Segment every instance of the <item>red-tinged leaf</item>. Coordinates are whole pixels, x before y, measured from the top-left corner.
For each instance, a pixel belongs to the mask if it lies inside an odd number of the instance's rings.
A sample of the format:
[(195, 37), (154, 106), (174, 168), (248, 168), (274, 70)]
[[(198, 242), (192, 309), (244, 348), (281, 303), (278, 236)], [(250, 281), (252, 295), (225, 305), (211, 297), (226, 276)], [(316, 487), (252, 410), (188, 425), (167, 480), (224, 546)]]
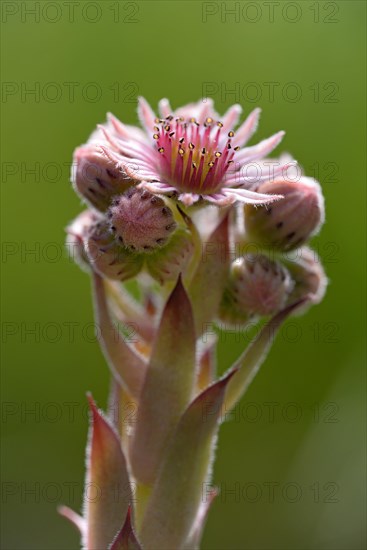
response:
[(232, 367), (237, 371), (228, 385), (223, 406), (224, 413), (228, 413), (236, 404), (241, 398), (257, 373), (265, 359), (275, 338), (277, 332), (281, 325), (287, 318), (291, 314), (299, 307), (303, 305), (309, 298), (304, 298), (289, 306), (284, 309), (272, 318), (260, 331), (252, 343), (246, 349)]
[(199, 550), (200, 544), (208, 514), (214, 500), (218, 494), (218, 489), (214, 488), (210, 488), (207, 493), (208, 494), (203, 495), (203, 499), (200, 505), (198, 513), (191, 531), (184, 545), (182, 550)]
[(216, 355), (217, 337), (212, 335), (207, 334), (202, 336), (203, 343), (202, 347), (199, 351), (199, 366), (196, 383), (196, 387), (198, 392), (202, 391), (207, 387), (214, 381), (216, 370)]
[(131, 508), (129, 507), (126, 518), (125, 522), (121, 530), (117, 535), (111, 546), (110, 546), (108, 550), (141, 550), (141, 546), (138, 541), (132, 526), (131, 519)]
[(196, 330), (198, 336), (207, 330), (208, 326), (217, 313), (219, 307), (228, 273), (229, 259), (228, 214), (210, 236), (204, 246), (201, 259), (189, 288), (189, 295), (193, 304)]
[(120, 529), (128, 510), (131, 499), (131, 491), (125, 458), (117, 434), (110, 424), (100, 413), (91, 397), (89, 397), (90, 406), (92, 414), (89, 444), (87, 452), (87, 468), (84, 509), (84, 514), (87, 524), (87, 531), (85, 541), (85, 550), (99, 550), (108, 548)]
[(59, 506), (57, 510), (60, 515), (65, 518), (75, 526), (84, 539), (86, 532), (86, 522), (84, 518), (70, 508), (66, 506)]
[(146, 370), (146, 365), (142, 358), (128, 345), (112, 322), (108, 307), (103, 279), (93, 271), (92, 275), (93, 281), (93, 290), (95, 314), (96, 321), (99, 328), (103, 352), (113, 374), (127, 393), (134, 397), (138, 397), (142, 387)]
[(136, 429), (131, 452), (130, 460), (135, 477), (140, 483), (151, 485), (155, 478), (158, 468), (161, 464), (169, 441), (176, 427), (178, 421), (190, 401), (193, 393), (195, 381), (195, 352), (196, 338), (191, 304), (180, 278), (165, 305), (153, 348), (151, 358), (142, 392), (138, 411)]
[(219, 417), (227, 385), (234, 372), (231, 373), (208, 388), (193, 401), (183, 415), (172, 438), (147, 506), (139, 533), (144, 549), (149, 550), (169, 550), (181, 548), (187, 539), (198, 515), (202, 500), (203, 484), (208, 481), (214, 452), (214, 447), (219, 425)]

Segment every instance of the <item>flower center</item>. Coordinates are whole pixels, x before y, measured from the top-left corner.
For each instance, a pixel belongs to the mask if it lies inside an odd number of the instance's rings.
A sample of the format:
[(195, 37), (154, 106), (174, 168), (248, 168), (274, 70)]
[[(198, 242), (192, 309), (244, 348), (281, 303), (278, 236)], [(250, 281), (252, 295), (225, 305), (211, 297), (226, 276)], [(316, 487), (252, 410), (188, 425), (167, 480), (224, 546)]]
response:
[(233, 130), (227, 133), (223, 129), (223, 124), (219, 121), (215, 121), (209, 117), (203, 124), (199, 124), (195, 118), (185, 119), (183, 117), (175, 118), (171, 115), (164, 120), (156, 118), (153, 137), (157, 144), (158, 159), (160, 172), (170, 184), (174, 185), (179, 191), (202, 194), (211, 194), (220, 190), (226, 173), (233, 162), (233, 156), (240, 147), (232, 147)]

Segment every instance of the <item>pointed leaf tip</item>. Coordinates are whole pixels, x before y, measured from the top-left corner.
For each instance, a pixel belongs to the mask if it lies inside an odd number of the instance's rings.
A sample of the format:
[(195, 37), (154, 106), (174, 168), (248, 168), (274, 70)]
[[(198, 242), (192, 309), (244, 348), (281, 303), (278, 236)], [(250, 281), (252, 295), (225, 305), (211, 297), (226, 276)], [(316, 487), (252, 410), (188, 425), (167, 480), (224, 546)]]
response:
[(182, 281), (182, 274), (180, 273), (177, 279), (176, 285), (175, 286), (167, 301), (165, 310), (174, 309), (173, 314), (177, 314), (177, 310), (175, 310), (176, 307), (180, 307), (181, 305), (187, 309), (191, 309), (191, 304), (190, 302)]
[(133, 529), (131, 519), (131, 507), (129, 507), (126, 517), (125, 522), (121, 530), (117, 535), (112, 544), (109, 548), (109, 550), (141, 550), (142, 548), (136, 537), (136, 535)]
[(214, 381), (216, 372), (216, 356), (217, 336), (209, 338), (209, 342), (206, 342), (199, 350), (199, 358), (198, 362), (199, 366), (197, 376), (196, 385), (196, 389), (200, 392), (210, 385)]
[(212, 487), (207, 489), (205, 496), (202, 501), (200, 505), (198, 513), (190, 533), (184, 546), (183, 545), (183, 550), (199, 550), (200, 544), (208, 514), (215, 499), (219, 495), (219, 491), (216, 487)]
[(98, 550), (108, 547), (121, 527), (122, 520), (126, 515), (131, 498), (131, 491), (125, 458), (116, 432), (98, 409), (91, 395), (88, 395), (89, 406), (92, 414), (88, 449), (87, 450), (87, 467), (85, 500), (84, 507), (87, 526), (86, 541), (86, 549), (91, 550)]

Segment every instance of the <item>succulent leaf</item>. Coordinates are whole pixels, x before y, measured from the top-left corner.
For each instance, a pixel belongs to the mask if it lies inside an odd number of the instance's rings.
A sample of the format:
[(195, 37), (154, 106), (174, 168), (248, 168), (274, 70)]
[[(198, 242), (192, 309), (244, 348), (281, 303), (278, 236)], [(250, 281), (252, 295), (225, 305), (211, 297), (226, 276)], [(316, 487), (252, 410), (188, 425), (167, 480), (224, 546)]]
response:
[(189, 295), (193, 304), (196, 330), (198, 336), (207, 330), (209, 322), (216, 316), (220, 304), (227, 276), (229, 265), (228, 216), (226, 215), (204, 245), (201, 259), (189, 288)]
[(202, 336), (202, 344), (199, 348), (198, 353), (198, 369), (196, 385), (199, 392), (203, 390), (207, 387), (214, 381), (217, 367), (216, 360), (217, 336), (212, 334), (206, 334)]
[(191, 304), (180, 278), (166, 303), (159, 326), (142, 392), (137, 418), (136, 429), (131, 452), (131, 463), (134, 474), (139, 482), (148, 485), (152, 484), (165, 453), (167, 444), (175, 429), (179, 419), (189, 402), (193, 392), (195, 379), (195, 350), (196, 338)]
[(95, 315), (96, 321), (100, 330), (101, 344), (104, 354), (112, 372), (125, 391), (133, 397), (138, 397), (140, 393), (145, 375), (146, 369), (146, 365), (142, 358), (126, 343), (115, 326), (113, 324), (109, 313), (103, 279), (96, 272), (92, 273)]
[(214, 500), (218, 494), (218, 490), (216, 488), (212, 488), (208, 492), (205, 499), (201, 502), (197, 516), (195, 520), (191, 531), (186, 542), (183, 547), (183, 550), (199, 550), (200, 543), (203, 533), (208, 514), (212, 505)]
[(131, 519), (131, 508), (129, 507), (126, 518), (125, 522), (121, 530), (117, 535), (111, 546), (110, 546), (108, 550), (141, 550), (141, 546), (138, 541), (132, 526)]
[(201, 393), (189, 406), (184, 413), (171, 440), (164, 460), (147, 506), (139, 535), (145, 550), (169, 550), (182, 548), (190, 533), (199, 512), (202, 499), (203, 484), (208, 478), (213, 458), (213, 452), (219, 424), (219, 417), (227, 385), (235, 372), (231, 371), (226, 377), (221, 379)]
[(117, 434), (108, 421), (104, 418), (89, 395), (89, 402), (92, 415), (88, 449), (87, 450), (87, 468), (84, 513), (87, 524), (87, 531), (85, 539), (85, 550), (99, 550), (108, 548), (120, 529), (128, 510), (131, 499), (131, 491), (126, 462)]

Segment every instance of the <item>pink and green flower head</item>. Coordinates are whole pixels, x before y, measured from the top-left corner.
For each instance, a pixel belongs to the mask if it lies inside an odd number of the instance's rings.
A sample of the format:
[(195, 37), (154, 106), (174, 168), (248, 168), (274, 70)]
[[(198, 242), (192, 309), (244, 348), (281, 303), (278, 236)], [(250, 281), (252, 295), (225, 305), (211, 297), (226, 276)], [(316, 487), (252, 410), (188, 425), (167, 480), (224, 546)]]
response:
[[(116, 180), (116, 193), (127, 184), (139, 186), (154, 194), (167, 195), (188, 206), (201, 201), (224, 207), (238, 201), (254, 205), (267, 204), (282, 198), (282, 195), (273, 195), (254, 191), (254, 174), (257, 185), (270, 179), (266, 157), (281, 141), (285, 132), (281, 131), (253, 146), (244, 147), (257, 129), (260, 109), (255, 109), (236, 130), (242, 109), (239, 105), (232, 105), (222, 118), (214, 111), (212, 101), (208, 99), (184, 106), (173, 112), (167, 99), (160, 100), (158, 117), (144, 99), (139, 98), (138, 113), (143, 129), (123, 124), (112, 115), (108, 115), (108, 122), (93, 133), (87, 145), (76, 151), (76, 171), (73, 176), (76, 189), (86, 198), (96, 202), (96, 194), (111, 194), (111, 176), (104, 182), (100, 176), (98, 186), (92, 181), (86, 182), (86, 170), (81, 171), (79, 159), (83, 158), (84, 164), (89, 158), (105, 167), (106, 161), (110, 166), (108, 174), (117, 170), (121, 174)], [(271, 177), (281, 174), (288, 166), (279, 164)]]

